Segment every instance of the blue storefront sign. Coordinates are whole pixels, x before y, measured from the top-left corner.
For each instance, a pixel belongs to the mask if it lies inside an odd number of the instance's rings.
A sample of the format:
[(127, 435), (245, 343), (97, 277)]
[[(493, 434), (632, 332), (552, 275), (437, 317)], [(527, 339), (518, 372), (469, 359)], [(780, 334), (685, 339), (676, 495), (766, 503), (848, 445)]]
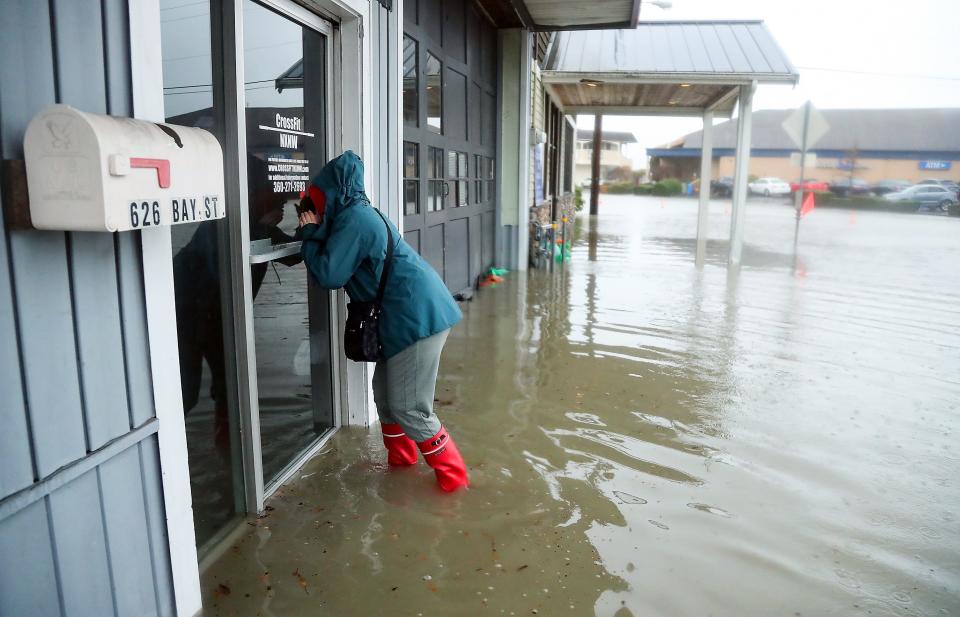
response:
[(919, 162), (919, 169), (924, 170), (950, 170), (952, 166), (952, 161), (936, 160), (924, 160)]

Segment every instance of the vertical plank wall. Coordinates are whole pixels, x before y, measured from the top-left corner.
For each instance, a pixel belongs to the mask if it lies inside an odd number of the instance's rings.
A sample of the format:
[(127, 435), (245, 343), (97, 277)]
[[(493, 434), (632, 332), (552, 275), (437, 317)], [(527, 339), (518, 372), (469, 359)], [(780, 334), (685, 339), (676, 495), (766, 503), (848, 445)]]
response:
[[(72, 233), (7, 230), (0, 221), (0, 550), (0, 617), (64, 615), (174, 615), (161, 487), (146, 330), (141, 255), (138, 234)], [(130, 116), (131, 106), (127, 0), (5, 0), (0, 3), (0, 147), (3, 159), (23, 159), (22, 140), (27, 123), (38, 110), (57, 101), (85, 111)]]

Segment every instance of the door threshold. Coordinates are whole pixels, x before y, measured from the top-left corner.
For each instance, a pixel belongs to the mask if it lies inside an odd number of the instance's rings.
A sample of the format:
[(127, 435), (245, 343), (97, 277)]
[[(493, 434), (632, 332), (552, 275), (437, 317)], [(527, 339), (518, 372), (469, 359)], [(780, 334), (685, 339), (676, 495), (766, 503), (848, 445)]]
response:
[(337, 431), (339, 427), (333, 427), (326, 431), (294, 460), (273, 480), (268, 483), (264, 489), (264, 500), (269, 499), (279, 488), (293, 477), (302, 468), (305, 463), (316, 455), (322, 447), (326, 445), (329, 440)]
[(249, 516), (238, 516), (232, 522), (225, 525), (213, 536), (198, 548), (199, 562), (199, 570), (202, 577), (207, 569), (223, 555), (229, 547), (235, 543), (248, 528)]

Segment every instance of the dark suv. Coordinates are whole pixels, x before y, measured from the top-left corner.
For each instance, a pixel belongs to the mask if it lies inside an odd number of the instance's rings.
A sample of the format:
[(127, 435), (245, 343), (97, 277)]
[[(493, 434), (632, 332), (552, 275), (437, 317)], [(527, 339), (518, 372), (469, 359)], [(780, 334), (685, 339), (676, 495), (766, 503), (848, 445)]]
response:
[(733, 177), (729, 176), (724, 176), (710, 182), (711, 197), (732, 197), (732, 193), (734, 181)]

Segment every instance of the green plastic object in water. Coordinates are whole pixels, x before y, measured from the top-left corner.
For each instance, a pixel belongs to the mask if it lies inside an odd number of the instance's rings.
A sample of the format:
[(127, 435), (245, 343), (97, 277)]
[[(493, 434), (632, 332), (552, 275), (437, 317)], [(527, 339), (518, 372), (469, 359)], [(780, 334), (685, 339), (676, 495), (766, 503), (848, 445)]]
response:
[(503, 276), (509, 273), (507, 269), (491, 267), (487, 273), (497, 276)]

